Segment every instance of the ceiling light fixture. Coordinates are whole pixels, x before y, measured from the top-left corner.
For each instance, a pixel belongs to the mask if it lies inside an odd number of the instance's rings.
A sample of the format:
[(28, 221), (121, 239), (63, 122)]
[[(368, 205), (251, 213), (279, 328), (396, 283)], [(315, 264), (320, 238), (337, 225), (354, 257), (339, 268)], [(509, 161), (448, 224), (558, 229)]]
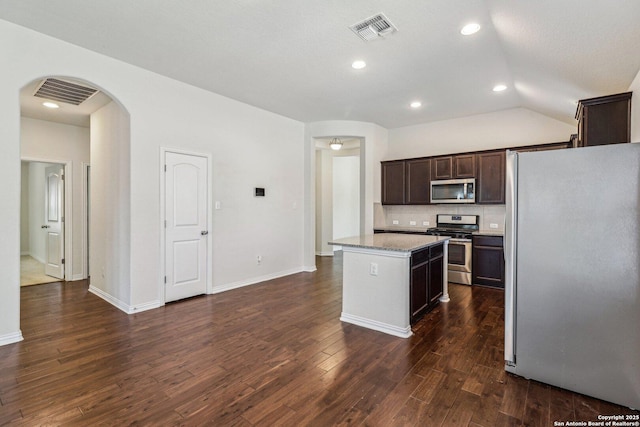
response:
[(43, 104), (42, 105), (46, 107), (51, 109), (55, 109), (59, 108), (59, 105), (55, 103), (51, 102), (43, 102)]
[(479, 31), (481, 27), (479, 24), (475, 23), (471, 23), (466, 25), (460, 30), (461, 34), (466, 35), (471, 35)]
[(507, 86), (503, 84), (499, 84), (495, 86), (494, 85), (493, 91), (496, 92), (501, 92), (507, 89)]
[(329, 144), (331, 149), (334, 150), (339, 150), (341, 149), (343, 144), (341, 140), (338, 138), (332, 138)]
[(352, 63), (352, 68), (357, 69), (362, 69), (366, 67), (366, 62), (361, 60), (357, 60)]
[(422, 105), (423, 104), (419, 101), (415, 101), (410, 104), (410, 107), (415, 109), (421, 107)]

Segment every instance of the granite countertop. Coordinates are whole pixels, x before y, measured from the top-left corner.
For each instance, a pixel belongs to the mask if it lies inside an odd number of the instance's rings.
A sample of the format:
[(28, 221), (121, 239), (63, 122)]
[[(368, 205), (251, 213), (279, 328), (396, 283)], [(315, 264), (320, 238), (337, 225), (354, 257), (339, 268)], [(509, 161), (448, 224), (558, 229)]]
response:
[(427, 230), (433, 227), (422, 226), (424, 227), (412, 226), (405, 226), (407, 227), (399, 226), (383, 226), (381, 227), (374, 227), (374, 231), (378, 230), (388, 232), (401, 232), (426, 233)]
[(363, 235), (339, 239), (329, 242), (330, 245), (338, 245), (347, 247), (351, 247), (372, 249), (405, 252), (411, 252), (449, 240), (450, 237), (407, 234), (383, 233), (379, 234)]
[(475, 235), (492, 236), (498, 236), (503, 237), (505, 233), (503, 230), (493, 229), (490, 229), (486, 230), (480, 230), (477, 232), (472, 233)]

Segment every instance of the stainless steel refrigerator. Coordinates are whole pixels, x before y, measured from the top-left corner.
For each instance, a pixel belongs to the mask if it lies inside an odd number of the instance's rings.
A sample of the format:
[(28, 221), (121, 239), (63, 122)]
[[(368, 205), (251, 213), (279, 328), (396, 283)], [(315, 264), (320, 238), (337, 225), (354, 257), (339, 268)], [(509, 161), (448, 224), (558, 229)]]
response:
[(640, 144), (617, 144), (613, 145), (538, 152), (507, 153), (507, 196), (505, 238), (506, 281), (505, 294), (505, 369), (518, 375), (636, 409), (640, 406)]

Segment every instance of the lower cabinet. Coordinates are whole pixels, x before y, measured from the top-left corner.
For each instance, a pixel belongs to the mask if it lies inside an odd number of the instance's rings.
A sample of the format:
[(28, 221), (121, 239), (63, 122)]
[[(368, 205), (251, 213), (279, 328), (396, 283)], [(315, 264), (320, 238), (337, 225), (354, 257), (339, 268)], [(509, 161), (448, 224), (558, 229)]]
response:
[(439, 302), (439, 298), (443, 292), (443, 272), (444, 262), (443, 245), (437, 245), (414, 252), (411, 257), (410, 307), (411, 317), (411, 324), (415, 323), (425, 314), (433, 309)]
[(499, 288), (504, 288), (505, 278), (505, 265), (504, 261), (503, 236), (492, 236), (474, 235), (472, 238), (472, 283), (475, 285), (481, 285)]

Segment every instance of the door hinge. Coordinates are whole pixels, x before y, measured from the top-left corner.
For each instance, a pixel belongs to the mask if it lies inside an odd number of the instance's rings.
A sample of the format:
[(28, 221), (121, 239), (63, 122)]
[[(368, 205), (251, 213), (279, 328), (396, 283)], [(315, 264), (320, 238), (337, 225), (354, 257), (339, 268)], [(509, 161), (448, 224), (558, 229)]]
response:
[(167, 220), (164, 220), (164, 227), (167, 228)]
[(65, 222), (65, 218), (64, 215), (61, 219), (62, 222)]
[(168, 171), (167, 170), (167, 166), (165, 163), (164, 168), (164, 172)]
[(65, 259), (62, 259), (61, 261), (61, 265), (62, 263), (64, 266), (65, 262)]
[(164, 282), (166, 285), (167, 281), (167, 276), (164, 276)]
[(61, 176), (61, 180), (65, 180), (65, 176), (63, 173)]

